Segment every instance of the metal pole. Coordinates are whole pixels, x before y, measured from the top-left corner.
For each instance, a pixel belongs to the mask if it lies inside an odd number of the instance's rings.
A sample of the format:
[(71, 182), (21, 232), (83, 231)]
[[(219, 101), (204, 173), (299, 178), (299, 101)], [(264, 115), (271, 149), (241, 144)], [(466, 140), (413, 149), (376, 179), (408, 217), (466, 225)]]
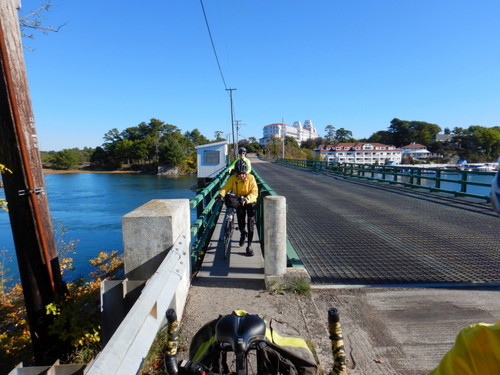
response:
[(285, 142), (286, 134), (284, 122), (284, 120), (282, 117), (282, 134), (283, 138), (282, 151), (282, 157), (284, 160), (285, 156)]
[(228, 90), (230, 94), (230, 98), (231, 116), (232, 136), (233, 138), (233, 152), (235, 159), (237, 156), (237, 149), (235, 139), (234, 120), (234, 111), (233, 106), (232, 91), (238, 89), (233, 89), (229, 88), (231, 89), (226, 89), (227, 92)]
[(236, 131), (236, 143), (239, 147), (239, 131), (241, 127), (240, 125), (241, 121), (242, 120), (235, 120), (234, 123), (235, 121)]

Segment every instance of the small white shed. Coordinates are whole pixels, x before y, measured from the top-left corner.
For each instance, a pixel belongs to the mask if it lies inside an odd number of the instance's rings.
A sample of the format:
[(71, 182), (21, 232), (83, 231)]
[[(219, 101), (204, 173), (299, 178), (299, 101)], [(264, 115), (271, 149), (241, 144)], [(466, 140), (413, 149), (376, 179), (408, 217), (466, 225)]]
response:
[(228, 156), (228, 145), (226, 140), (219, 142), (201, 145), (194, 147), (197, 151), (197, 178), (213, 178), (226, 167)]

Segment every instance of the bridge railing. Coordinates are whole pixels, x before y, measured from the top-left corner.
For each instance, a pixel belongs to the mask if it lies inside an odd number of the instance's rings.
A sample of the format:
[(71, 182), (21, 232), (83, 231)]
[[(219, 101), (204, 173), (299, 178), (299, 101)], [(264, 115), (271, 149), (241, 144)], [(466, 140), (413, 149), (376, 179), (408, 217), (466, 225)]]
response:
[(224, 184), (228, 180), (227, 167), (207, 186), (200, 191), (194, 198), (190, 200), (190, 207), (195, 213), (195, 218), (191, 226), (191, 263), (194, 270), (197, 263), (202, 260), (202, 252), (210, 238), (216, 223), (222, 207), (222, 202), (215, 202), (215, 198)]
[[(203, 257), (203, 250), (210, 239), (222, 208), (222, 203), (215, 202), (215, 198), (229, 177), (226, 168), (206, 187), (199, 192), (194, 198), (190, 200), (190, 207), (195, 213), (195, 218), (191, 227), (191, 236), (192, 240), (191, 251), (191, 262), (194, 270)], [(263, 197), (270, 195), (277, 195), (275, 191), (267, 184), (255, 170), (252, 171), (255, 177), (259, 188), (259, 198), (257, 202), (256, 217), (256, 225), (262, 249), (265, 249), (264, 238), (264, 232)], [(304, 266), (297, 253), (287, 238), (287, 262), (289, 267), (304, 267)]]
[(437, 192), (441, 192), (458, 196), (468, 197), (490, 201), (489, 189), (491, 185), (491, 180), (495, 174), (494, 172), (466, 171), (455, 169), (430, 168), (423, 166), (414, 167), (391, 165), (359, 164), (351, 163), (335, 163), (323, 161), (311, 160), (285, 159), (279, 158), (278, 163), (284, 164), (331, 174), (358, 178), (393, 184), (398, 184), (409, 187), (416, 188), (422, 188)]

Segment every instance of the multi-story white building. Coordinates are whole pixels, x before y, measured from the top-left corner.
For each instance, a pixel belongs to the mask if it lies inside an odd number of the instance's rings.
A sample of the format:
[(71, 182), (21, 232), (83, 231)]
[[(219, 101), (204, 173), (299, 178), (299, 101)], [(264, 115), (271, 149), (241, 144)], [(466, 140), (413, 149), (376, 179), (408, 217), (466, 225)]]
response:
[(295, 121), (292, 126), (282, 123), (277, 123), (271, 124), (264, 126), (263, 131), (263, 137), (259, 141), (262, 148), (273, 139), (282, 139), (286, 137), (292, 137), (297, 140), (299, 144), (303, 141), (310, 139), (314, 139), (319, 137), (315, 127), (313, 125), (311, 120), (305, 120), (303, 127), (300, 121)]
[(314, 151), (320, 160), (343, 163), (374, 164), (385, 164), (386, 162), (390, 162), (398, 164), (401, 163), (402, 155), (402, 151), (394, 146), (377, 143), (366, 143), (358, 142), (356, 143), (339, 143), (332, 145), (321, 145), (316, 149)]

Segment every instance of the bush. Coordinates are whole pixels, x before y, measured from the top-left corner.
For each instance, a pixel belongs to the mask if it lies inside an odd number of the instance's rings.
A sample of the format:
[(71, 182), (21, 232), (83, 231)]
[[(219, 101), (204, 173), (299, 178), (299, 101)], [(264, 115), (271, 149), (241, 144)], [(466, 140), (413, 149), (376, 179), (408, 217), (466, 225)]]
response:
[[(61, 363), (87, 363), (98, 354), (101, 349), (100, 332), (100, 286), (101, 280), (122, 277), (123, 261), (116, 250), (109, 253), (101, 252), (89, 262), (97, 269), (89, 275), (90, 279), (78, 278), (67, 284), (68, 292), (63, 301), (56, 303), (52, 303), (46, 306), (46, 313), (53, 316), (53, 321), (49, 329), (49, 333), (57, 337), (63, 343), (67, 344), (70, 349), (65, 358), (60, 358)], [(33, 359), (29, 329), (26, 319), (26, 313), (21, 285), (17, 284), (10, 288), (5, 287), (3, 282), (0, 296), (0, 374), (7, 373), (19, 363), (31, 364)], [(5, 261), (0, 263), (1, 280), (6, 278), (4, 265)], [(71, 259), (66, 263), (66, 269), (71, 269)]]

